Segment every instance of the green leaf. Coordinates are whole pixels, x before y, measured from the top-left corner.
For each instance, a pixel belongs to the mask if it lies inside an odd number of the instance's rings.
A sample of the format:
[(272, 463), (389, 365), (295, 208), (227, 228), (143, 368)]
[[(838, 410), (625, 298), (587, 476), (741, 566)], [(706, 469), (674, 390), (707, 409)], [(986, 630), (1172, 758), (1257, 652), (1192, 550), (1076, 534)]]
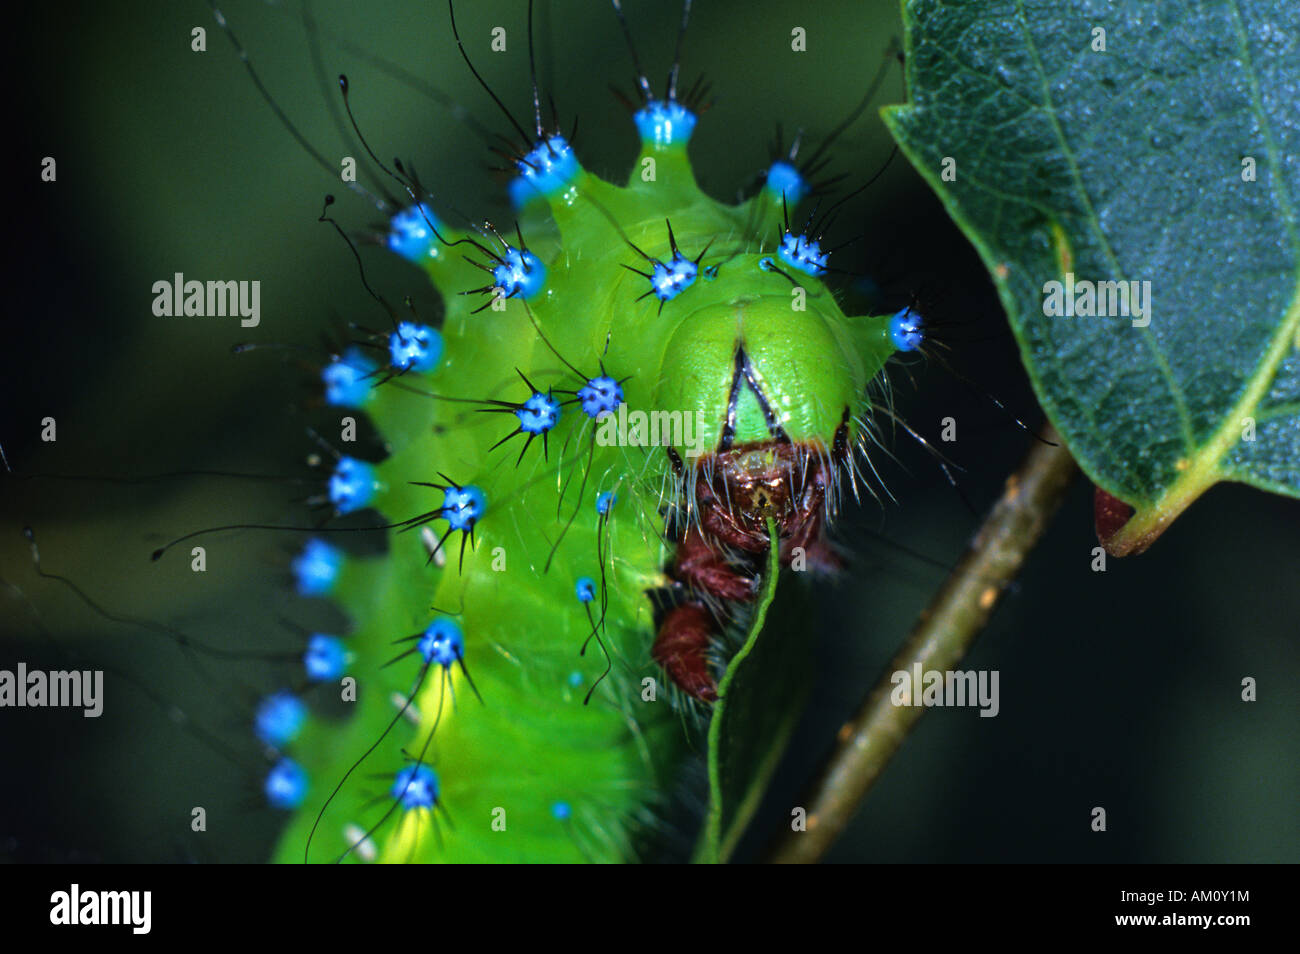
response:
[[(918, 0), (904, 4), (909, 105), (885, 110), (885, 119), (904, 152), (935, 189), (992, 272), (1038, 397), (1080, 464), (1098, 486), (1137, 510), (1106, 544), (1113, 553), (1140, 552), (1207, 488), (1226, 479), (1300, 497), (1300, 222), (1300, 5), (1264, 1), (1100, 4), (1081, 0)], [(1068, 272), (1078, 281), (1147, 282), (1149, 312), (1139, 317), (1048, 317), (1045, 310), (1050, 281), (1065, 282)]]
[(789, 633), (773, 632), (767, 639), (759, 639), (777, 590), (779, 540), (769, 519), (772, 541), (764, 581), (744, 644), (731, 661), (719, 685), (719, 700), (716, 704), (708, 733), (708, 764), (710, 806), (693, 861), (699, 863), (723, 863), (728, 860), (759, 803), (800, 714), (810, 678), (808, 645)]

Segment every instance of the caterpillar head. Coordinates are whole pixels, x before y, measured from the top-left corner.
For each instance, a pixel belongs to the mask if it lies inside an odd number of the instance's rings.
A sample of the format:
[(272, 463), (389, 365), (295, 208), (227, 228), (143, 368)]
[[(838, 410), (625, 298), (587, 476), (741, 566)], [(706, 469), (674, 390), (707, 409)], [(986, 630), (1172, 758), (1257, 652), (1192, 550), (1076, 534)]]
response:
[(717, 267), (709, 301), (689, 311), (683, 306), (680, 319), (664, 350), (663, 365), (676, 371), (661, 375), (656, 401), (658, 407), (700, 409), (694, 443), (678, 450), (693, 463), (683, 489), (703, 531), (726, 544), (752, 553), (768, 547), (767, 518), (773, 519), (786, 549), (816, 539), (829, 500), (837, 491), (841, 467), (850, 467), (849, 449), (860, 441), (869, 385), (895, 347), (884, 319), (868, 318), (847, 321), (834, 297), (815, 275), (800, 282), (759, 251), (734, 255)]

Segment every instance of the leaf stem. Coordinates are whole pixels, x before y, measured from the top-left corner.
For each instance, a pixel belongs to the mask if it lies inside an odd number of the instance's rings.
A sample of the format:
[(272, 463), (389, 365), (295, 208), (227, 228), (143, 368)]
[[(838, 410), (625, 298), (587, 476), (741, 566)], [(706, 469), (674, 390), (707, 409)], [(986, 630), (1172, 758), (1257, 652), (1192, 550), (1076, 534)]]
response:
[[(1035, 444), (1018, 469), (1008, 477), (1003, 494), (991, 510), (960, 561), (915, 623), (913, 629), (854, 717), (838, 733), (836, 746), (802, 805), (806, 808), (806, 831), (785, 831), (769, 860), (778, 863), (806, 863), (820, 860), (849, 823), (856, 809), (925, 709), (920, 706), (896, 706), (891, 702), (892, 674), (920, 665), (923, 671), (951, 669), (964, 656), (1057, 510), (1078, 467), (1064, 445)], [(1049, 426), (1045, 439), (1060, 443), (1060, 438)]]

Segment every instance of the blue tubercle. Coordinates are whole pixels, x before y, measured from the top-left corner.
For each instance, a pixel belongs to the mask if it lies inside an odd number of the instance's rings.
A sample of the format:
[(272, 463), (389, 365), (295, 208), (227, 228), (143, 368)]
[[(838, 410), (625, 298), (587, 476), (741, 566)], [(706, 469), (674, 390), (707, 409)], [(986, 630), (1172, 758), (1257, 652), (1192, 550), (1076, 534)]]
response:
[(281, 690), (263, 699), (256, 712), (254, 723), (255, 734), (266, 744), (279, 749), (291, 742), (296, 738), (307, 718), (307, 709), (304, 703), (290, 692)]
[(538, 434), (548, 432), (556, 426), (561, 413), (560, 404), (549, 394), (535, 393), (514, 411), (520, 422), (520, 429), (527, 434)]
[(575, 594), (578, 600), (583, 603), (589, 603), (593, 601), (595, 597), (596, 589), (594, 580), (589, 577), (581, 577), (576, 581), (575, 588)]
[(423, 809), (430, 809), (437, 803), (439, 796), (439, 779), (431, 767), (421, 764), (404, 767), (397, 772), (390, 793), (391, 797), (399, 800), (404, 810)]
[(823, 253), (817, 240), (810, 240), (804, 235), (784, 232), (778, 252), (781, 259), (790, 266), (809, 275), (818, 276), (826, 272), (829, 253)]
[(386, 243), (389, 249), (410, 261), (418, 263), (429, 258), (437, 258), (441, 252), (434, 229), (441, 231), (441, 225), (426, 202), (403, 210), (392, 217)]
[(634, 122), (643, 144), (663, 148), (671, 146), (684, 146), (690, 139), (697, 121), (696, 115), (676, 101), (651, 100), (647, 105), (634, 114)]
[(556, 134), (538, 143), (522, 158), (516, 162), (520, 175), (512, 181), (509, 190), (511, 199), (516, 208), (521, 207), (531, 199), (539, 195), (549, 198), (567, 187), (581, 170), (572, 148), (562, 135)]
[(486, 496), (478, 486), (466, 485), (462, 487), (447, 487), (444, 492), (444, 499), (440, 514), (449, 524), (453, 530), (470, 531), (482, 516), (486, 507)]
[(339, 460), (329, 480), (328, 490), (329, 498), (339, 514), (348, 514), (368, 506), (373, 500), (380, 486), (373, 467), (369, 464), (351, 457), (343, 456)]
[(443, 342), (441, 334), (434, 328), (409, 321), (402, 321), (390, 335), (389, 342), (390, 359), (392, 367), (401, 371), (430, 372), (436, 368), (443, 353)]
[(464, 636), (459, 626), (448, 618), (440, 618), (433, 621), (426, 629), (417, 643), (417, 650), (428, 664), (450, 667), (454, 663), (463, 661), (465, 645)]
[(318, 682), (338, 679), (342, 676), (351, 660), (351, 655), (342, 640), (336, 637), (322, 634), (313, 634), (309, 639), (307, 648), (304, 654), (303, 661), (307, 676), (310, 680)]
[(371, 377), (377, 366), (355, 347), (351, 347), (340, 357), (336, 355), (321, 373), (326, 403), (334, 406), (358, 408), (369, 398), (372, 390)]
[(569, 803), (564, 801), (557, 801), (551, 806), (551, 811), (554, 818), (559, 821), (568, 821), (571, 817), (572, 813), (572, 809)]
[(922, 317), (909, 307), (899, 311), (891, 318), (889, 327), (891, 340), (899, 351), (914, 351), (923, 343)]
[(695, 281), (698, 273), (698, 265), (677, 251), (668, 263), (654, 261), (650, 280), (655, 295), (661, 302), (672, 299)]
[(598, 514), (603, 515), (607, 514), (612, 506), (617, 502), (617, 496), (609, 491), (604, 491), (599, 493), (596, 499), (596, 509)]
[(798, 204), (810, 191), (808, 183), (802, 173), (792, 164), (783, 160), (777, 160), (768, 169), (765, 187), (779, 202), (783, 196), (787, 205), (792, 206)]
[(588, 380), (585, 386), (576, 393), (585, 414), (593, 418), (598, 419), (608, 413), (613, 413), (624, 400), (623, 390), (617, 380), (605, 375), (601, 375)]
[(308, 788), (308, 778), (304, 770), (295, 762), (285, 757), (271, 769), (264, 782), (264, 791), (269, 803), (276, 808), (287, 810), (293, 810), (299, 807), (305, 799)]
[(501, 257), (502, 261), (492, 269), (492, 273), (495, 285), (501, 297), (509, 298), (518, 296), (528, 300), (542, 290), (546, 279), (546, 269), (538, 257), (529, 251), (515, 248), (507, 248)]
[(305, 545), (300, 555), (292, 561), (291, 568), (299, 595), (310, 597), (327, 595), (336, 581), (342, 566), (344, 558), (343, 552), (320, 539), (311, 539)]

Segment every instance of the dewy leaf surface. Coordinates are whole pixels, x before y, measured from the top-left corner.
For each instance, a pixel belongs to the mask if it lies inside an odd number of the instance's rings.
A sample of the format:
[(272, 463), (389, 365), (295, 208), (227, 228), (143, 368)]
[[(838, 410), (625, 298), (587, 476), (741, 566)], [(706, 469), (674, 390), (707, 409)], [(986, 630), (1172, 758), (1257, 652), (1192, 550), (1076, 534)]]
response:
[[(1300, 3), (1265, 0), (1106, 3), (1078, 0), (916, 0), (904, 4), (909, 105), (885, 110), (886, 122), (913, 164), (927, 178), (980, 253), (994, 278), (1037, 394), (1077, 460), (1098, 486), (1137, 509), (1130, 521), (1105, 542), (1114, 554), (1141, 551), (1204, 490), (1224, 479), (1300, 497), (1300, 223)], [(1068, 272), (1079, 282), (1137, 282), (1147, 314), (1092, 317), (1046, 315), (1049, 282), (1065, 283)]]

